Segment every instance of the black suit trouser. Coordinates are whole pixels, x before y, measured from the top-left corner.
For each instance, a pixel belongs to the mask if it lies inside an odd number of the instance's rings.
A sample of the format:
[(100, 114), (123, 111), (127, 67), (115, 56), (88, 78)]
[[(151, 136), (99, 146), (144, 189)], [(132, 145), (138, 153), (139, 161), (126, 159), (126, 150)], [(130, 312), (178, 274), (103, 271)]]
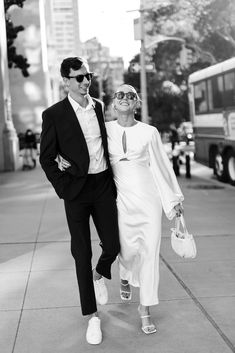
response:
[(92, 216), (96, 229), (102, 245), (102, 252), (100, 257), (96, 266), (96, 271), (107, 279), (111, 279), (111, 266), (120, 250), (118, 226), (116, 201), (114, 193), (112, 178), (108, 170), (97, 174), (89, 174), (82, 190), (79, 194), (77, 198), (71, 201), (65, 201), (65, 208), (67, 220), (71, 236), (71, 252), (75, 261), (76, 271), (80, 295), (81, 306), (83, 315), (91, 314), (97, 311), (92, 274), (92, 251), (90, 229), (90, 216)]

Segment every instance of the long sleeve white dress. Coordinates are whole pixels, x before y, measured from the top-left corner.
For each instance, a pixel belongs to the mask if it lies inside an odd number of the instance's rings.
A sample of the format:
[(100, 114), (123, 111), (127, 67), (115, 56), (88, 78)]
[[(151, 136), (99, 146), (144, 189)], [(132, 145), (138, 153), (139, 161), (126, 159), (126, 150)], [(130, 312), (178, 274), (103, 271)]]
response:
[(120, 279), (128, 280), (131, 285), (136, 287), (140, 287), (140, 304), (147, 306), (158, 304), (159, 264), (159, 254), (161, 234), (162, 207), (168, 219), (172, 219), (175, 215), (174, 206), (183, 201), (183, 196), (172, 167), (164, 149), (159, 133), (155, 127), (139, 122), (135, 125), (130, 127), (123, 127), (116, 121), (111, 121), (106, 123), (110, 159), (114, 174), (114, 178), (118, 193), (117, 202), (121, 250), (119, 256)]

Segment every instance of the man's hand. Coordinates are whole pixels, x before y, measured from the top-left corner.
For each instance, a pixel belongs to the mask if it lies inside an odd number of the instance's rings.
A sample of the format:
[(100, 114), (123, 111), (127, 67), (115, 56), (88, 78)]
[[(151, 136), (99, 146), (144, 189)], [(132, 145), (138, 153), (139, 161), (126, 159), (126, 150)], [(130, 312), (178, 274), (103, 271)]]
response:
[(72, 165), (65, 159), (60, 155), (58, 155), (58, 166), (61, 171), (64, 171)]
[(177, 204), (174, 208), (176, 212), (176, 217), (180, 217), (182, 213), (183, 214), (184, 214), (184, 210), (182, 204)]

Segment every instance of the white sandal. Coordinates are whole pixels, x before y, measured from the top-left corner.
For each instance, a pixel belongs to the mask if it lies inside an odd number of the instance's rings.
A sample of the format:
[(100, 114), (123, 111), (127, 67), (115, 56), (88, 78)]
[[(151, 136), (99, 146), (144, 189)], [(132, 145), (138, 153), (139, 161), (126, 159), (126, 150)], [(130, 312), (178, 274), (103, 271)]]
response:
[[(156, 326), (153, 323), (149, 325), (142, 325), (141, 328), (143, 332), (147, 335), (152, 334), (157, 332)], [(141, 321), (144, 317), (145, 318), (152, 316), (150, 314), (146, 315), (141, 315), (140, 306), (138, 306), (138, 311), (140, 315)]]

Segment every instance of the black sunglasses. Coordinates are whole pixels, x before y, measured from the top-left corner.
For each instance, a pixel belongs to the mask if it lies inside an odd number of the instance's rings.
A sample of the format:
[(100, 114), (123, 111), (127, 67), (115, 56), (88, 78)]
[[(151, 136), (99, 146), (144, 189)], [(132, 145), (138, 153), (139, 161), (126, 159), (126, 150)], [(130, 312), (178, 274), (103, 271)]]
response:
[(92, 79), (93, 75), (93, 73), (89, 73), (85, 74), (83, 76), (83, 74), (75, 76), (67, 76), (67, 78), (75, 78), (77, 82), (81, 83), (84, 79), (85, 76), (87, 80), (90, 81)]
[(118, 91), (120, 92), (116, 92), (114, 95), (114, 98), (121, 99), (125, 98), (124, 97), (125, 95), (127, 99), (132, 100), (138, 99), (137, 98), (137, 97), (136, 93), (132, 92), (128, 92), (126, 93), (122, 91)]

